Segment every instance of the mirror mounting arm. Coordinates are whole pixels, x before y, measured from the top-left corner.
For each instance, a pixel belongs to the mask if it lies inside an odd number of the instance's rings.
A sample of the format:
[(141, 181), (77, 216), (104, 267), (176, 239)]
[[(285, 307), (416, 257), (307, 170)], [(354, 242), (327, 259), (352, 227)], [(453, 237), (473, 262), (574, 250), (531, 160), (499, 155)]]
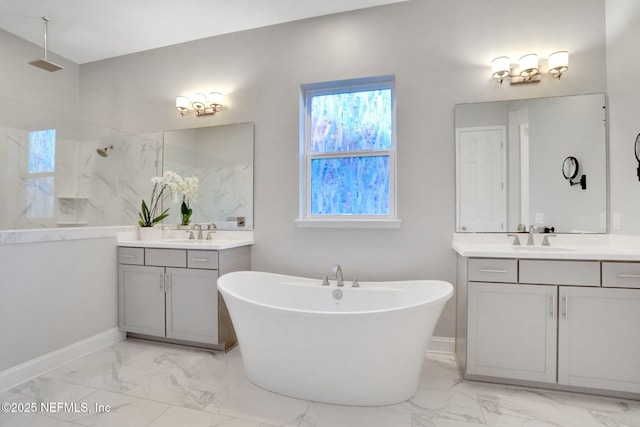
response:
[(580, 179), (580, 181), (575, 182), (572, 180), (569, 181), (571, 186), (580, 184), (583, 190), (586, 190), (587, 186), (586, 181), (586, 175), (583, 174)]

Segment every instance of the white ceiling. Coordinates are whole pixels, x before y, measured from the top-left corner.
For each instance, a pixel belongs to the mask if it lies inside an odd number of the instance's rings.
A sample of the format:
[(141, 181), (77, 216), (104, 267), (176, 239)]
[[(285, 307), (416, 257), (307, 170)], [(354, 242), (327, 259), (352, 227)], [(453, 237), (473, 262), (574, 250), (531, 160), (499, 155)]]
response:
[(407, 0), (148, 0), (0, 0), (0, 28), (38, 45), (44, 48), (44, 26), (41, 17), (45, 16), (50, 19), (48, 33), (48, 47), (50, 51), (79, 64), (227, 33), (352, 10), (399, 2)]

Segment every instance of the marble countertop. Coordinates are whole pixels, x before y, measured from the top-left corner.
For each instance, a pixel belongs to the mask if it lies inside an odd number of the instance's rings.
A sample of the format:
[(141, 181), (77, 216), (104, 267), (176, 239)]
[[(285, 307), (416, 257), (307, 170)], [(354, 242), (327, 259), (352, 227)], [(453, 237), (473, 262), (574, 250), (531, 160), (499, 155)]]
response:
[(594, 260), (640, 261), (640, 236), (604, 235), (559, 235), (549, 238), (551, 247), (539, 246), (544, 236), (540, 234), (534, 235), (535, 246), (526, 246), (527, 234), (520, 235), (521, 246), (512, 245), (513, 238), (498, 234), (470, 234), (454, 233), (452, 248), (459, 254), (466, 257), (484, 257), (534, 259)]

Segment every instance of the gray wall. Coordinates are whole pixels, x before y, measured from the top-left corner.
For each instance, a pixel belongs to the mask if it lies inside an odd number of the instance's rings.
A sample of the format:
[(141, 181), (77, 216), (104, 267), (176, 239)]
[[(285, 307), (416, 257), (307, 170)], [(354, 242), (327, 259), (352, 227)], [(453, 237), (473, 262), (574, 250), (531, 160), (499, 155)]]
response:
[(111, 329), (117, 326), (117, 276), (115, 238), (102, 238), (68, 241), (0, 245), (0, 269), (2, 273), (0, 284), (0, 335), (2, 339), (2, 350), (0, 360), (0, 372), (7, 369)]
[(80, 66), (49, 51), (48, 59), (66, 68), (64, 70), (51, 73), (29, 65), (29, 62), (43, 58), (43, 50), (41, 46), (37, 46), (3, 30), (0, 30), (0, 58), (2, 58), (2, 67), (0, 67), (0, 97), (16, 100), (20, 103), (71, 116), (76, 118), (78, 111), (79, 89), (79, 78)]
[(611, 227), (614, 233), (640, 234), (640, 200), (639, 196), (640, 184), (636, 175), (638, 164), (633, 153), (634, 140), (640, 131), (640, 82), (637, 78), (640, 74), (640, 61), (637, 54), (640, 37), (640, 3), (636, 0), (606, 0), (607, 54), (607, 87), (609, 103), (610, 188), (611, 212), (613, 217), (620, 216), (620, 228)]
[[(346, 278), (358, 275), (370, 280), (433, 278), (455, 282), (455, 257), (450, 245), (455, 223), (454, 125), (453, 114), (456, 103), (602, 92), (606, 90), (605, 57), (605, 12), (603, 0), (537, 1), (534, 8), (527, 2), (460, 0), (442, 2), (415, 0), (408, 2), (279, 25), (211, 38), (82, 65), (80, 69), (81, 117), (134, 133), (151, 133), (163, 130), (255, 121), (255, 245), (252, 251), (253, 269), (304, 275), (328, 273), (332, 263), (341, 262)], [(299, 84), (387, 74), (396, 74), (398, 163), (398, 213), (403, 222), (400, 230), (335, 230), (297, 229), (293, 223), (298, 214)], [(531, 51), (543, 56), (559, 49), (569, 49), (571, 70), (559, 81), (546, 78), (539, 85), (498, 85), (490, 78), (490, 60), (505, 54), (515, 59)], [(229, 108), (212, 117), (179, 117), (174, 108), (175, 97), (209, 89), (228, 93)], [(449, 303), (434, 333), (438, 336), (454, 336), (454, 303)]]

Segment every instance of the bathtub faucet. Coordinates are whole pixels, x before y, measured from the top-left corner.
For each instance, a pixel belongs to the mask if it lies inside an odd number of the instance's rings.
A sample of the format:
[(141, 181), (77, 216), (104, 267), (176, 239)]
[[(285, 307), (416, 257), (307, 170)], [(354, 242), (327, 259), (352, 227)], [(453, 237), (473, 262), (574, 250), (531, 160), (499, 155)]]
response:
[(332, 273), (335, 278), (336, 278), (337, 282), (337, 286), (340, 287), (344, 286), (343, 279), (343, 274), (341, 268), (339, 264), (335, 264), (332, 268)]

